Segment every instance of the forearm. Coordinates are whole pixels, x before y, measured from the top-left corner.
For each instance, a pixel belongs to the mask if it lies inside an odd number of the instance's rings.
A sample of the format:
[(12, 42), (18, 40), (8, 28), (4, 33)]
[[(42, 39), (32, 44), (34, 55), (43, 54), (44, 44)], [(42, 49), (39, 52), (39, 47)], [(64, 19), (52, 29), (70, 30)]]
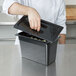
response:
[(8, 12), (9, 14), (16, 15), (28, 15), (29, 22), (30, 24), (30, 28), (35, 30), (40, 31), (41, 24), (40, 23), (40, 15), (39, 14), (35, 9), (28, 6), (25, 6), (15, 2), (16, 3), (14, 3), (9, 7)]
[(66, 35), (64, 34), (60, 34), (61, 39), (60, 37), (59, 42), (59, 44), (65, 44), (66, 42)]
[(22, 5), (18, 3), (14, 3), (9, 7), (8, 12), (9, 14), (16, 15), (28, 15), (28, 10), (29, 12), (30, 7)]

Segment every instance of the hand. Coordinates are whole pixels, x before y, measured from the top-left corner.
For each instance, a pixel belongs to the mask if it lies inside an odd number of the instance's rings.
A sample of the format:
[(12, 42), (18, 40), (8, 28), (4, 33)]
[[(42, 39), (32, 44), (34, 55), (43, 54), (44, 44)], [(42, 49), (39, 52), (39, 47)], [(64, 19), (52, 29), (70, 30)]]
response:
[(66, 35), (64, 34), (60, 34), (61, 39), (60, 37), (59, 42), (59, 44), (65, 44), (66, 42)]
[(16, 15), (28, 15), (30, 26), (30, 28), (35, 30), (40, 31), (40, 26), (41, 28), (40, 23), (40, 16), (36, 10), (35, 9), (28, 6), (25, 6), (21, 4), (14, 2), (16, 3), (14, 3), (9, 7), (8, 12), (9, 14)]
[(41, 28), (40, 21), (40, 15), (38, 13), (34, 8), (30, 8), (28, 12), (28, 16), (30, 25), (30, 28), (35, 30), (40, 31), (40, 26)]

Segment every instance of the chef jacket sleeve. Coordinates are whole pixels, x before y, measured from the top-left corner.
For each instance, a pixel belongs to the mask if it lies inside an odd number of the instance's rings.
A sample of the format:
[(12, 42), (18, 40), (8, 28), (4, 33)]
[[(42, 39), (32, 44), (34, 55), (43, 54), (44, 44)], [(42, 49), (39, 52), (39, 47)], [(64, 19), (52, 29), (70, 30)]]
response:
[(61, 0), (60, 7), (59, 6), (59, 11), (57, 19), (57, 22), (56, 23), (61, 26), (64, 27), (62, 31), (61, 30), (61, 34), (66, 34), (66, 13), (65, 8), (65, 4), (64, 0)]

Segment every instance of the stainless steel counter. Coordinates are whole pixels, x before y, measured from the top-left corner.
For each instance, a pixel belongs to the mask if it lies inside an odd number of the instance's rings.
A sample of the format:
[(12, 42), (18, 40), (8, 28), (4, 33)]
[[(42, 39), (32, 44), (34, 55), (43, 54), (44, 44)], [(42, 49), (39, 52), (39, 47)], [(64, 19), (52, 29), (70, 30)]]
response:
[(70, 44), (62, 45), (58, 45), (57, 52), (56, 62), (52, 64), (49, 66), (45, 66), (29, 60), (23, 58), (22, 60), (21, 57), (21, 52), (19, 48), (19, 46), (17, 46), (9, 44), (3, 45), (5, 44), (0, 44), (0, 76), (76, 76), (76, 44)]

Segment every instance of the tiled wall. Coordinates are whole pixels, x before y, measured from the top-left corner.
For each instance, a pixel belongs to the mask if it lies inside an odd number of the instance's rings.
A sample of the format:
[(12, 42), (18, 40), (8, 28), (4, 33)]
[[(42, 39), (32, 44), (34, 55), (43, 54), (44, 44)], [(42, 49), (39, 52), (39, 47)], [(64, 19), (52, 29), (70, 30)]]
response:
[(2, 6), (4, 0), (0, 0), (0, 6)]

